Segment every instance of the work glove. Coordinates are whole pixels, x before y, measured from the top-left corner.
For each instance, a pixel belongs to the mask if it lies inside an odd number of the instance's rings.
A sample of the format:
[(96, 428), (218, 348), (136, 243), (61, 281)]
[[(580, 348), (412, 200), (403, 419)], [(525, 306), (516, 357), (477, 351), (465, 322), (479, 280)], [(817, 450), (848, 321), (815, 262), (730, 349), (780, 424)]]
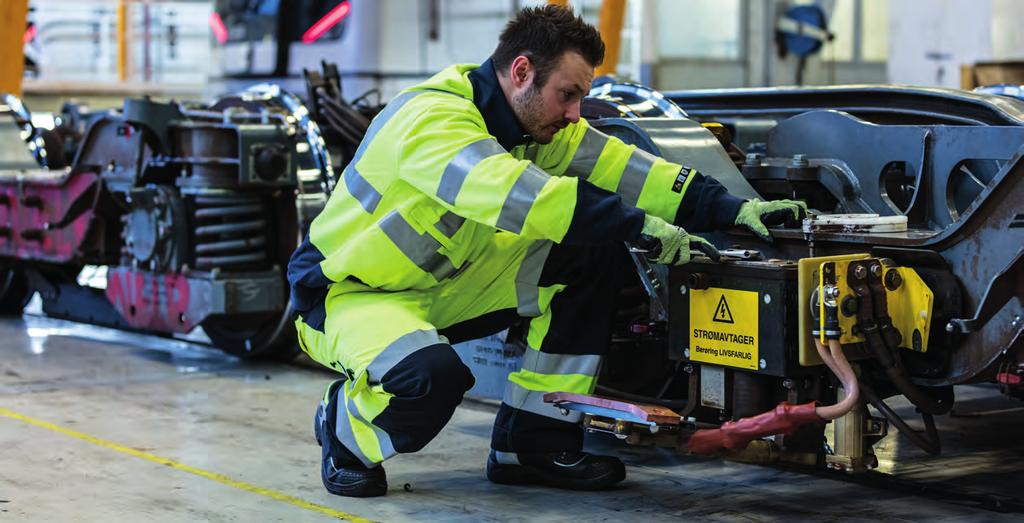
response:
[(772, 242), (772, 238), (766, 226), (770, 225), (795, 224), (807, 216), (807, 204), (801, 201), (787, 200), (761, 201), (755, 198), (743, 203), (740, 208), (734, 223), (747, 229), (766, 242)]
[(648, 250), (648, 258), (658, 263), (666, 264), (683, 265), (691, 260), (691, 250), (697, 250), (703, 253), (714, 261), (719, 261), (720, 256), (714, 245), (700, 237), (688, 233), (680, 227), (675, 226), (656, 216), (646, 215), (641, 233), (640, 245)]

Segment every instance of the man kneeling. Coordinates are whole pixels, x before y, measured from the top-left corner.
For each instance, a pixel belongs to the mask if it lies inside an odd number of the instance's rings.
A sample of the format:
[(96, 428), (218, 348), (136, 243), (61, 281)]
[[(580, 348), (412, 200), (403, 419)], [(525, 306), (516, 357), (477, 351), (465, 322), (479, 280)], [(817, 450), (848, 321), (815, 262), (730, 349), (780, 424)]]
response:
[(591, 128), (580, 116), (580, 106), (605, 51), (597, 30), (565, 8), (546, 6), (523, 9), (506, 27), (491, 58), (480, 65), (453, 65), (421, 84), (403, 91), (376, 117), (325, 208), (288, 265), (301, 347), (315, 360), (346, 376), (330, 385), (315, 415), (315, 434), (322, 447), (322, 480), (329, 492), (347, 496), (378, 496), (388, 490), (382, 462), (397, 453), (417, 452), (439, 433), (475, 380), (449, 344), (505, 328), (520, 317), (530, 318), (522, 369), (510, 375), (493, 431), (486, 477), (502, 484), (539, 484), (572, 489), (604, 489), (625, 479), (621, 460), (582, 452), (582, 432), (575, 418), (564, 416), (541, 399), (547, 391), (591, 393), (609, 340), (624, 241), (636, 241), (644, 233), (660, 241), (660, 263), (687, 263), (692, 248), (713, 251), (709, 243), (683, 230), (705, 231), (737, 223), (767, 236), (761, 217), (802, 212), (801, 203), (744, 201), (729, 195), (721, 185), (691, 169), (653, 156)]

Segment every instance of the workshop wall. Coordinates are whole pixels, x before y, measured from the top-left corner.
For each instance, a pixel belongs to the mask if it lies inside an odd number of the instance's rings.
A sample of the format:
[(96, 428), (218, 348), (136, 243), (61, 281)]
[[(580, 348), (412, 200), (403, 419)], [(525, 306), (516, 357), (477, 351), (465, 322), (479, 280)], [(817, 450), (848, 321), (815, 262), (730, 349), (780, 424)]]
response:
[[(775, 23), (784, 6), (808, 1), (786, 3), (781, 0), (631, 0), (627, 5), (618, 75), (662, 89), (672, 89), (788, 85), (795, 82), (797, 58), (777, 56), (774, 40)], [(293, 75), (318, 64), (323, 58), (338, 61), (347, 93), (359, 93), (376, 86), (386, 98), (453, 62), (480, 62), (489, 55), (506, 20), (521, 6), (538, 4), (542, 1), (448, 0), (437, 2), (413, 2), (350, 0), (353, 7), (344, 39), (320, 46), (295, 46), (291, 56)], [(886, 82), (885, 60), (888, 52), (888, 0), (836, 0), (824, 3), (826, 11), (832, 13), (831, 28), (837, 37), (819, 55), (809, 58), (804, 75), (805, 84), (876, 83)], [(590, 21), (596, 23), (601, 0), (571, 2)]]
[(892, 16), (890, 30), (893, 39), (888, 70), (889, 80), (894, 83), (960, 88), (960, 66), (982, 61), (1024, 60), (1024, 35), (1019, 30), (1020, 20), (1024, 19), (1024, 3), (1013, 0), (931, 0), (929, 9), (922, 9), (920, 2), (909, 0), (891, 0)]

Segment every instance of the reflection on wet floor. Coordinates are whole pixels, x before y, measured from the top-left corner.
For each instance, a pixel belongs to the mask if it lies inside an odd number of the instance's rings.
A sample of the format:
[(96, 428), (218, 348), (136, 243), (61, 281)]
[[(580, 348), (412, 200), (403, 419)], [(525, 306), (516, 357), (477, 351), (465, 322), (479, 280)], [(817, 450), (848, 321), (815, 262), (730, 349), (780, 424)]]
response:
[(44, 316), (26, 314), (23, 318), (26, 333), (29, 338), (30, 350), (33, 354), (44, 354), (47, 339), (53, 337), (69, 337), (83, 340), (120, 345), (134, 349), (137, 355), (154, 361), (162, 361), (186, 367), (204, 364), (222, 364), (230, 362), (237, 362), (238, 358), (227, 354), (213, 347), (196, 342), (147, 334), (131, 332), (86, 324), (48, 318)]
[[(267, 370), (258, 364), (248, 364), (211, 346), (195, 342), (131, 332), (50, 318), (41, 315), (25, 314), (21, 319), (5, 319), (5, 351), (20, 351), (28, 357), (14, 360), (8, 356), (2, 368), (5, 375), (27, 378), (11, 383), (0, 382), (0, 393), (34, 392), (78, 386), (89, 387), (107, 386), (120, 380), (135, 382), (165, 379), (168, 368), (182, 378), (216, 372), (234, 372), (260, 374)], [(161, 364), (159, 368), (152, 367), (152, 363)], [(67, 368), (70, 361), (75, 368)]]

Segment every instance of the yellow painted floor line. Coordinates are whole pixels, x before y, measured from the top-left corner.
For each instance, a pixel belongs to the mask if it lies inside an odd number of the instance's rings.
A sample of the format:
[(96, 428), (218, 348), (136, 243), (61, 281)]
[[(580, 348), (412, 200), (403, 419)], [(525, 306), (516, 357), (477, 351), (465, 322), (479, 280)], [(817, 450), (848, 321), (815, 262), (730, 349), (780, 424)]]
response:
[(333, 509), (273, 490), (264, 488), (220, 474), (204, 470), (122, 445), (80, 432), (37, 419), (0, 407), (0, 415), (32, 425), (47, 429), (125, 454), (163, 465), (217, 482), (228, 486), (253, 493), (305, 509), (356, 523), (371, 522), (371, 520)]

